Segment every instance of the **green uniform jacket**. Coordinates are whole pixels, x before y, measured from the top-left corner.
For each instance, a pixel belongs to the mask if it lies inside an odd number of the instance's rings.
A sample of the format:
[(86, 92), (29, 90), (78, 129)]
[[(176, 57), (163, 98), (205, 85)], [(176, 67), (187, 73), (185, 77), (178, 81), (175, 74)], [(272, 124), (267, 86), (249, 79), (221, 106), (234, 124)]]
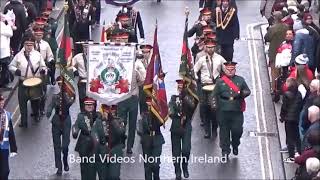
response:
[[(63, 122), (66, 122), (66, 120), (69, 116), (69, 110), (70, 106), (74, 103), (75, 100), (74, 97), (69, 96), (66, 92), (62, 98), (61, 96), (61, 92), (57, 94), (54, 94), (51, 101), (52, 102), (48, 105), (47, 112), (47, 117), (50, 117), (53, 109), (55, 109), (55, 113), (51, 121), (53, 125), (60, 125), (62, 121)], [(62, 112), (62, 116), (59, 116), (59, 112), (61, 111)], [(65, 119), (61, 120), (60, 121), (60, 117), (62, 117)]]
[(108, 153), (110, 153), (111, 157), (114, 154), (120, 155), (118, 154), (122, 153), (117, 151), (121, 150), (122, 152), (122, 148), (117, 148), (118, 146), (122, 146), (122, 140), (125, 136), (125, 130), (124, 123), (122, 119), (118, 117), (113, 117), (110, 122), (109, 120), (103, 119), (102, 122), (103, 129), (106, 141), (106, 143), (105, 145), (101, 145), (99, 149), (99, 153), (103, 154)]
[[(188, 118), (188, 112), (187, 114), (182, 106), (182, 102), (178, 95), (172, 95), (169, 103), (170, 115), (169, 115), (172, 120), (170, 131), (178, 134), (181, 129), (181, 127), (190, 129), (189, 128), (189, 123), (191, 123), (191, 119), (190, 114)], [(182, 127), (181, 123), (182, 114), (183, 112), (186, 116), (185, 122), (184, 122)]]
[(241, 111), (241, 102), (245, 97), (249, 96), (251, 92), (246, 83), (244, 79), (240, 76), (235, 75), (234, 77), (230, 78), (235, 85), (237, 85), (240, 90), (240, 93), (236, 93), (220, 78), (216, 81), (216, 85), (213, 92), (217, 99), (217, 109), (220, 111)]
[(89, 118), (87, 114), (82, 112), (83, 113), (79, 113), (76, 121), (72, 128), (73, 139), (74, 137), (75, 139), (78, 135), (80, 130), (81, 130), (80, 135), (76, 144), (75, 151), (79, 152), (80, 157), (83, 156), (89, 156), (93, 155), (97, 151), (99, 144), (105, 144), (106, 142), (102, 126), (101, 115), (101, 114), (97, 112), (94, 118)]

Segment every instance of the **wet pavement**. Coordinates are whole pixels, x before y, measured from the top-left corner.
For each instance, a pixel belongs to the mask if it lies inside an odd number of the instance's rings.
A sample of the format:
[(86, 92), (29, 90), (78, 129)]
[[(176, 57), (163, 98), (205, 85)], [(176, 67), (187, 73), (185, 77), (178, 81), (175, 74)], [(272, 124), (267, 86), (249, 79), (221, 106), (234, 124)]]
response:
[[(279, 152), (280, 144), (274, 107), (269, 92), (270, 88), (265, 60), (262, 40), (244, 40), (248, 39), (261, 39), (259, 25), (254, 23), (266, 22), (258, 12), (260, 1), (251, 1), (237, 1), (239, 11), (238, 15), (241, 27), (240, 34), (242, 40), (236, 41), (235, 46), (234, 61), (238, 62), (237, 74), (245, 78), (252, 93), (246, 100), (247, 110), (244, 115), (245, 119), (243, 136), (239, 150), (239, 156), (230, 155), (230, 162), (226, 163), (216, 161), (212, 163), (202, 163), (198, 162), (190, 163), (189, 170), (191, 179), (285, 179), (282, 158)], [(180, 60), (185, 17), (184, 12), (185, 6), (190, 8), (189, 29), (198, 18), (198, 1), (164, 1), (157, 4), (155, 0), (136, 3), (135, 7), (140, 10), (145, 30), (146, 42), (152, 43), (156, 18), (158, 22), (158, 39), (164, 71), (168, 73), (165, 79), (168, 99), (175, 91), (175, 81), (178, 77), (178, 70)], [(18, 155), (10, 160), (11, 169), (10, 178), (17, 179), (31, 178), (36, 179), (80, 179), (80, 168), (78, 163), (70, 163), (70, 172), (66, 173), (60, 178), (55, 177), (54, 159), (50, 121), (44, 117), (37, 125), (29, 120), (29, 129), (22, 129), (17, 126), (20, 118), (17, 100), (17, 92), (15, 92), (7, 107), (8, 110), (14, 112), (14, 122), (18, 148)], [(192, 142), (192, 148), (191, 152), (193, 157), (207, 157), (211, 156), (217, 159), (222, 155), (219, 146), (219, 139), (203, 139), (204, 133), (199, 121), (199, 115), (198, 110), (193, 119)], [(132, 163), (122, 164), (121, 171), (121, 179), (144, 179), (143, 162)], [(162, 131), (166, 142), (163, 146), (163, 158), (171, 156), (170, 128), (171, 120), (168, 120)], [(101, 23), (113, 21), (119, 8), (103, 4), (102, 8)], [(174, 168), (171, 162), (166, 161), (161, 163), (160, 175), (161, 179), (175, 179)], [(133, 155), (138, 162), (138, 157), (142, 152), (138, 135), (134, 142)], [(71, 108), (72, 123), (74, 122), (79, 109), (78, 101)], [(92, 30), (92, 39), (100, 41), (101, 27)], [(57, 87), (48, 86), (48, 105), (52, 94), (57, 92)], [(76, 140), (72, 139), (69, 147), (70, 153), (77, 155), (74, 150)], [(189, 46), (192, 47), (193, 38), (189, 38)]]

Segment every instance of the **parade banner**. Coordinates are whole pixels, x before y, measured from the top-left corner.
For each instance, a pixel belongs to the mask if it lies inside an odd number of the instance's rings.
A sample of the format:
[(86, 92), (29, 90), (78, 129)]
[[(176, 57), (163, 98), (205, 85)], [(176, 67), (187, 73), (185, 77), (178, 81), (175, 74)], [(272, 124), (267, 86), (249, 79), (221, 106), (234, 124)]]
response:
[(130, 97), (131, 95), (131, 88), (133, 75), (134, 71), (135, 54), (135, 46), (119, 45), (115, 45), (107, 44), (109, 45), (99, 44), (93, 44), (89, 45), (88, 60), (88, 76), (87, 91), (87, 95), (99, 101), (104, 104), (112, 105), (122, 101)]

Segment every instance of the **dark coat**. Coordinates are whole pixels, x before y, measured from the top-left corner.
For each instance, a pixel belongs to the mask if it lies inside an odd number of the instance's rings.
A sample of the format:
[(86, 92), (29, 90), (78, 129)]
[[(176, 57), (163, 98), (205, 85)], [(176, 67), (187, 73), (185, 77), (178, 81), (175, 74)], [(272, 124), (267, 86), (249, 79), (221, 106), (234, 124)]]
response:
[[(237, 10), (236, 10), (229, 23), (225, 29), (220, 28), (222, 27), (217, 27), (216, 30), (218, 44), (220, 44), (225, 45), (223, 44), (229, 45), (233, 45), (235, 39), (239, 39), (240, 35), (240, 27), (237, 12)], [(226, 12), (222, 12), (222, 19), (224, 19), (227, 13), (230, 9), (235, 7), (230, 6)], [(213, 17), (215, 23), (216, 21), (216, 16), (215, 18), (216, 12), (214, 12)]]
[(288, 30), (288, 26), (282, 23), (277, 23), (273, 25), (268, 29), (267, 33), (264, 38), (266, 42), (270, 42), (269, 51), (268, 53), (269, 59), (272, 62), (276, 61), (275, 60), (276, 55), (277, 51), (278, 48), (285, 39), (285, 35), (287, 30)]
[(21, 42), (22, 36), (24, 32), (27, 28), (27, 19), (25, 9), (23, 5), (23, 4), (18, 1), (10, 1), (10, 3), (5, 6), (4, 10), (4, 14), (6, 14), (8, 10), (13, 10), (14, 13), (16, 17), (15, 24), (17, 28), (17, 30), (13, 31), (13, 36), (11, 37), (10, 46), (12, 48), (16, 51)]
[(285, 92), (283, 96), (283, 103), (281, 107), (281, 110), (280, 115), (281, 121), (297, 123), (299, 119), (299, 115), (302, 109), (303, 104), (302, 103), (302, 96), (300, 92), (299, 91), (293, 92), (295, 91), (289, 91), (289, 90)]

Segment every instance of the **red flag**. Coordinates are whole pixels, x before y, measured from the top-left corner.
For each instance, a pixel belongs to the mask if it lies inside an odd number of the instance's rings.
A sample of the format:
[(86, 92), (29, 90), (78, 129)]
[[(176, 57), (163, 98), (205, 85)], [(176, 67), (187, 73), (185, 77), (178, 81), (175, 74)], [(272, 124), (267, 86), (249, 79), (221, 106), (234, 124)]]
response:
[(101, 34), (101, 38), (100, 42), (106, 42), (106, 33), (105, 30), (106, 32), (105, 27), (105, 21), (104, 21)]
[(148, 96), (152, 97), (152, 101), (151, 110), (153, 114), (157, 117), (163, 125), (168, 118), (168, 109), (166, 93), (165, 85), (164, 80), (165, 75), (163, 72), (162, 68), (160, 55), (159, 48), (157, 40), (157, 25), (155, 31), (154, 35), (154, 39), (153, 50), (151, 60), (147, 68), (146, 77), (144, 84), (144, 90)]

